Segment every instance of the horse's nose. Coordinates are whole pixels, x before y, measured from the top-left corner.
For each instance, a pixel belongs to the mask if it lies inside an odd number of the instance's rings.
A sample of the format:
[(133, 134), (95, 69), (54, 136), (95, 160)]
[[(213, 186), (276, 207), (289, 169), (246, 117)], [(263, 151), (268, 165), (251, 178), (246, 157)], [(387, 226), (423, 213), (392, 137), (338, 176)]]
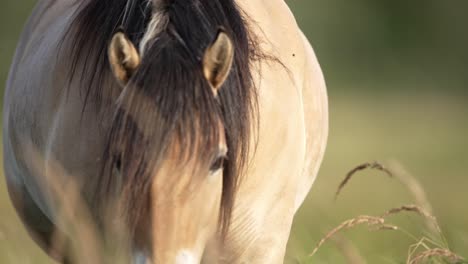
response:
[(195, 256), (191, 251), (187, 250), (182, 250), (177, 254), (175, 264), (199, 264), (196, 257)]

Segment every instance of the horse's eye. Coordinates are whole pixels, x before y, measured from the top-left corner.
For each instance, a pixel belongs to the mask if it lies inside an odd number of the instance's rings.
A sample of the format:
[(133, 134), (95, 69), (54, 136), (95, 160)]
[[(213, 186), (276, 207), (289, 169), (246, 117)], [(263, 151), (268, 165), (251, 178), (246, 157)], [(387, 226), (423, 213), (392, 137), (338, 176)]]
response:
[(114, 158), (114, 169), (119, 173), (121, 172), (122, 166), (122, 160), (120, 155), (119, 155), (115, 157)]
[(221, 169), (222, 169), (224, 164), (225, 158), (224, 156), (220, 156), (215, 159), (215, 160), (212, 164), (210, 168), (210, 172), (216, 172)]

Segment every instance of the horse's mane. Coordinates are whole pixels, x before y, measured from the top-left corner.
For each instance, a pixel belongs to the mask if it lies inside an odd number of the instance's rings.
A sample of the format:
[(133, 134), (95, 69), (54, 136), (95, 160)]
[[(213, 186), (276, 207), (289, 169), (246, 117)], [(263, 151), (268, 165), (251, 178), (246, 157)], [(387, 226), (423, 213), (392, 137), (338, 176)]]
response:
[[(256, 125), (256, 90), (252, 79), (251, 68), (253, 61), (261, 57), (258, 46), (248, 29), (245, 16), (233, 0), (163, 0), (151, 2), (147, 0), (89, 0), (82, 3), (67, 34), (71, 44), (70, 82), (79, 81), (81, 85), (86, 107), (108, 108), (113, 112), (106, 150), (103, 154), (103, 168), (98, 187), (101, 197), (108, 197), (117, 185), (125, 198), (126, 215), (131, 233), (135, 231), (148, 206), (153, 168), (147, 164), (156, 164), (167, 152), (171, 137), (175, 136), (181, 144), (184, 158), (196, 156), (206, 161), (213, 158), (211, 150), (218, 145), (218, 120), (222, 121), (229, 150), (224, 170), (221, 216), (223, 230), (228, 226), (238, 181), (246, 167), (251, 136)], [(110, 106), (105, 106), (106, 89), (117, 84), (112, 80), (107, 55), (107, 48), (114, 33), (119, 30), (124, 31), (138, 48), (154, 12), (161, 12), (167, 19), (165, 26), (146, 46), (141, 65), (117, 101)], [(232, 71), (218, 97), (214, 97), (202, 73), (201, 59), (206, 49), (216, 36), (220, 28), (224, 29), (234, 42), (235, 56)], [(122, 180), (114, 173), (116, 167), (122, 170)], [(139, 95), (144, 95), (144, 103)], [(142, 122), (145, 128), (141, 132)], [(135, 116), (139, 119), (136, 125)]]

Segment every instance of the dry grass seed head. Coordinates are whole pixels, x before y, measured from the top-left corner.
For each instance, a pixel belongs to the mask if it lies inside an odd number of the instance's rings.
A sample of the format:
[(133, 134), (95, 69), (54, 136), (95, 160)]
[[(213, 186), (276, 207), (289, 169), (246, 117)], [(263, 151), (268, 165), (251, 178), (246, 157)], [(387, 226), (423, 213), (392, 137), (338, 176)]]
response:
[(336, 200), (341, 192), (357, 172), (362, 171), (368, 169), (373, 169), (385, 172), (389, 177), (393, 177), (393, 173), (380, 163), (376, 161), (371, 163), (368, 162), (360, 165), (348, 172), (345, 178), (340, 184), (335, 195), (335, 200)]
[(325, 237), (320, 240), (309, 256), (311, 256), (315, 255), (319, 248), (326, 242), (336, 234), (343, 230), (350, 229), (357, 226), (365, 224), (369, 227), (383, 226), (385, 223), (385, 219), (381, 218), (382, 217), (366, 216), (358, 216), (358, 217), (345, 221), (335, 228), (328, 233), (327, 233)]
[(458, 263), (462, 261), (466, 261), (460, 256), (452, 252), (447, 249), (436, 248), (434, 249), (430, 249), (420, 253), (415, 256), (410, 260), (408, 264), (417, 264), (422, 263), (427, 260), (435, 257), (442, 258), (450, 262), (451, 263)]
[(381, 216), (384, 218), (388, 217), (392, 215), (399, 214), (403, 212), (412, 212), (424, 217), (432, 221), (436, 221), (436, 218), (432, 215), (425, 211), (422, 207), (415, 205), (405, 205), (398, 208), (393, 208), (389, 210)]
[(415, 213), (425, 218), (426, 225), (428, 226), (431, 231), (435, 231), (438, 235), (443, 236), (442, 230), (441, 229), (435, 216), (434, 216), (429, 213), (423, 208), (419, 206), (415, 205), (404, 205), (404, 206), (397, 208), (395, 208), (391, 209), (382, 215), (383, 219), (393, 215), (399, 214), (403, 212), (410, 212)]

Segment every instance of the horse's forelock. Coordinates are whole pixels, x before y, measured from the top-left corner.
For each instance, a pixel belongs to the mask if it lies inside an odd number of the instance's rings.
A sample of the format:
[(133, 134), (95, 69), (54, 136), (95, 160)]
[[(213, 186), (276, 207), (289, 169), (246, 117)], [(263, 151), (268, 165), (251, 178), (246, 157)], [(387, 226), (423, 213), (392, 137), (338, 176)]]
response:
[(159, 34), (163, 31), (164, 31), (169, 21), (168, 19), (169, 19), (166, 13), (162, 11), (156, 11), (153, 15), (147, 27), (146, 33), (143, 36), (140, 42), (139, 48), (140, 52), (141, 55), (145, 55), (144, 54), (149, 42), (153, 40)]
[[(142, 65), (131, 82), (135, 87), (126, 87), (138, 89), (155, 103), (156, 107), (150, 111), (157, 111), (158, 115), (156, 119), (151, 119), (151, 114), (136, 100), (130, 102), (130, 108), (135, 109), (134, 115), (145, 115), (145, 119), (154, 125), (154, 133), (167, 136), (169, 132), (184, 133), (182, 128), (187, 128), (195, 112), (200, 116), (202, 129), (207, 129), (205, 141), (215, 134), (213, 127), (217, 125), (220, 118), (225, 130), (227, 143), (229, 151), (224, 171), (222, 205), (221, 211), (223, 230), (228, 226), (236, 189), (241, 175), (245, 170), (256, 111), (256, 93), (251, 74), (251, 61), (258, 58), (258, 49), (234, 0), (194, 0), (188, 4), (188, 0), (180, 0), (180, 5), (170, 0), (90, 0), (77, 15), (69, 30), (72, 56), (70, 79), (77, 78), (81, 81), (84, 93), (96, 105), (104, 104), (103, 95), (109, 87), (110, 72), (106, 55), (108, 44), (117, 28), (122, 28), (134, 44), (139, 47), (142, 54)], [(220, 92), (218, 99), (214, 98), (203, 76), (201, 65), (201, 59), (207, 47), (213, 40), (220, 27), (224, 28), (233, 40), (235, 51), (233, 67), (230, 75)], [(125, 111), (116, 113), (109, 136), (108, 147), (103, 155), (103, 167), (107, 168), (115, 162), (116, 157), (112, 150), (123, 136), (124, 149), (130, 148), (133, 143), (143, 139), (135, 128), (128, 129), (129, 121)], [(136, 166), (133, 173), (142, 175), (137, 182), (128, 182), (124, 189), (131, 190), (136, 195), (129, 195), (130, 199), (140, 199), (151, 180), (151, 175), (142, 173), (148, 165), (144, 156), (135, 151)], [(98, 187), (106, 191), (115, 179), (110, 168), (107, 174), (102, 173), (100, 182), (106, 185)], [(178, 128), (169, 129), (171, 117), (178, 113)], [(138, 215), (146, 208), (134, 207), (127, 214)], [(162, 11), (154, 7), (161, 3), (172, 6)], [(138, 224), (134, 221), (130, 225), (131, 231)], [(158, 128), (157, 118), (161, 118), (162, 126)], [(115, 103), (103, 107), (115, 109)]]

